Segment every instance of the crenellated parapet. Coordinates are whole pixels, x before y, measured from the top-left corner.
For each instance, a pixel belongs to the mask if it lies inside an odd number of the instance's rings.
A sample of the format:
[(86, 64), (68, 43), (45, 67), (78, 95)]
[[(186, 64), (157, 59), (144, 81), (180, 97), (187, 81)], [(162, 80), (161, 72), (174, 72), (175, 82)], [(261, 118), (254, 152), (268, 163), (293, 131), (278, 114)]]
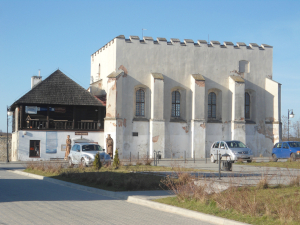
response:
[(165, 37), (157, 37), (156, 40), (151, 37), (145, 36), (141, 40), (139, 36), (130, 35), (128, 39), (126, 39), (124, 35), (119, 35), (98, 50), (94, 53), (93, 52), (92, 57), (95, 56), (106, 49), (113, 44), (114, 44), (115, 39), (122, 39), (127, 43), (153, 44), (158, 45), (162, 45), (183, 46), (204, 47), (219, 48), (227, 48), (242, 49), (257, 50), (255, 49), (262, 50), (266, 50), (273, 47), (269, 45), (265, 44), (261, 44), (260, 47), (258, 44), (254, 43), (249, 43), (249, 45), (247, 45), (243, 42), (236, 42), (235, 46), (233, 43), (234, 42), (224, 41), (222, 45), (219, 41), (212, 41), (208, 42), (205, 40), (197, 40), (197, 42), (193, 42), (195, 41), (191, 39), (185, 39), (181, 41), (177, 38), (171, 38), (169, 42)]

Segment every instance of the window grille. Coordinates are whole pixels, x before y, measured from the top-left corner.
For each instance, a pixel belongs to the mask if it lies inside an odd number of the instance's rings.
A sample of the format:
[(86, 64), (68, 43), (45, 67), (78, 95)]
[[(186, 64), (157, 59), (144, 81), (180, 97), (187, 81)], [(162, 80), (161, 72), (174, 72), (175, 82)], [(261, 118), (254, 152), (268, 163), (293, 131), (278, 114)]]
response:
[(245, 95), (245, 119), (250, 119), (250, 97), (249, 93), (246, 92)]
[(140, 89), (138, 91), (137, 89), (136, 96), (136, 116), (145, 116), (145, 94), (144, 90)]
[(216, 118), (216, 94), (214, 92), (210, 92), (212, 93), (209, 93), (208, 98), (208, 118)]
[(172, 117), (180, 117), (180, 95), (179, 91), (173, 91), (172, 94)]

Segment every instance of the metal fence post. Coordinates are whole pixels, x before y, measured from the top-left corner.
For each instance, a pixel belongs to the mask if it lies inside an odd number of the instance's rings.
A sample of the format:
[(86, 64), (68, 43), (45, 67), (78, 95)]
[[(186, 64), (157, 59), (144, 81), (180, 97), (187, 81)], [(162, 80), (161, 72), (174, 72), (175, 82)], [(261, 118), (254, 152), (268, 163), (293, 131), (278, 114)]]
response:
[(138, 158), (137, 156), (139, 162), (139, 151), (138, 153)]
[(221, 154), (218, 154), (219, 166), (219, 181), (221, 178), (221, 162), (220, 158)]
[(161, 151), (158, 151), (156, 156), (157, 158), (157, 164), (159, 164), (159, 157), (161, 157)]
[(130, 153), (130, 164), (131, 162), (131, 151)]
[(186, 163), (186, 151), (184, 151), (184, 163)]
[(195, 149), (193, 153), (194, 162), (195, 164)]

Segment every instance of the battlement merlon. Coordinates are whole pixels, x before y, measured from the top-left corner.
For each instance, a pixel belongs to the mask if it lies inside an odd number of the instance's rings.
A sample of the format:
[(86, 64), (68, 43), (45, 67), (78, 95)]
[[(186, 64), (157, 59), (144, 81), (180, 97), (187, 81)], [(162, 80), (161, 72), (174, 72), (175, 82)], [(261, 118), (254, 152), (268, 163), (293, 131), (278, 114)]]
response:
[(158, 37), (155, 41), (152, 37), (144, 36), (142, 40), (141, 40), (139, 36), (135, 36), (133, 35), (129, 36), (129, 39), (126, 39), (124, 35), (119, 35), (106, 44), (91, 55), (92, 57), (95, 56), (106, 49), (107, 47), (108, 49), (110, 45), (114, 43), (115, 39), (122, 39), (128, 43), (154, 44), (163, 45), (193, 46), (202, 47), (213, 47), (228, 48), (243, 49), (241, 48), (256, 50), (254, 49), (265, 50), (272, 49), (273, 47), (272, 46), (267, 44), (263, 44), (259, 45), (255, 43), (249, 43), (249, 47), (243, 42), (237, 42), (235, 46), (232, 42), (226, 41), (223, 42), (223, 46), (219, 41), (212, 41), (208, 42), (204, 40), (199, 40), (195, 42), (191, 39), (186, 39), (185, 38), (183, 42), (179, 41), (181, 40), (176, 38), (171, 38), (169, 43), (166, 38), (162, 37)]

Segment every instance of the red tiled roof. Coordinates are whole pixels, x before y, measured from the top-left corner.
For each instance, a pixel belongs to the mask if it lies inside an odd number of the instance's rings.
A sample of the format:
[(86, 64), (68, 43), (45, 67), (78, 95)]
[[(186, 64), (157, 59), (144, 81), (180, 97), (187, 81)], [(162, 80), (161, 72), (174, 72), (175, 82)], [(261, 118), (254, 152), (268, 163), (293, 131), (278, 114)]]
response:
[(96, 96), (95, 94), (95, 98), (101, 102), (103, 106), (106, 106), (106, 95), (100, 95)]

